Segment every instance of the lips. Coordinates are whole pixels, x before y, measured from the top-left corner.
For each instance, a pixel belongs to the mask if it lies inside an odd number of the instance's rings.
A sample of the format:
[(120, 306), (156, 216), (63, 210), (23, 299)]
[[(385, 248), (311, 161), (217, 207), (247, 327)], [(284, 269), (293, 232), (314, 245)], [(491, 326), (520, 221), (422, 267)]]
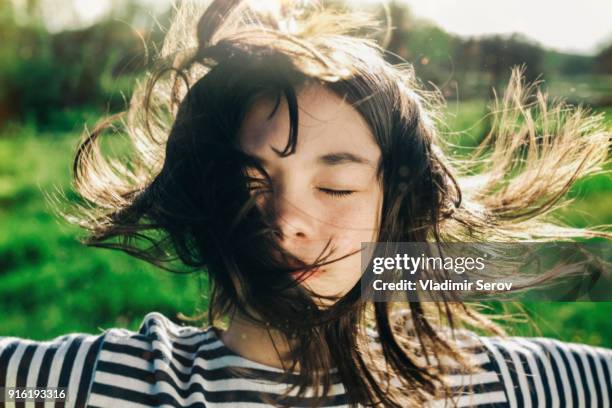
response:
[[(304, 276), (308, 279), (311, 277), (318, 275), (324, 271), (319, 268), (312, 268), (310, 269), (299, 269), (289, 273), (296, 280), (301, 278)], [(282, 262), (290, 268), (298, 268), (304, 265), (291, 258), (283, 259), (282, 254), (276, 252), (274, 257)]]

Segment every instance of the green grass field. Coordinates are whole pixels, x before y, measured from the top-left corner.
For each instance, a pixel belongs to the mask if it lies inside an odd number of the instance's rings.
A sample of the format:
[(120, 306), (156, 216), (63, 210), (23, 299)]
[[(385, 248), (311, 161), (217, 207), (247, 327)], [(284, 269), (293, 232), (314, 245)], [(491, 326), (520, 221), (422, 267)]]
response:
[[(43, 340), (70, 332), (94, 332), (111, 327), (136, 329), (143, 316), (150, 311), (159, 311), (173, 318), (178, 312), (189, 315), (206, 309), (206, 280), (204, 275), (178, 276), (159, 270), (119, 252), (85, 247), (76, 240), (81, 232), (55, 216), (45, 196), (61, 188), (70, 196), (70, 170), (78, 132), (58, 133), (39, 133), (27, 127), (4, 131), (0, 138), (0, 311), (3, 315), (0, 334)], [(532, 318), (532, 324), (513, 322), (507, 327), (511, 334), (550, 336), (565, 340), (612, 347), (612, 303), (536, 303), (522, 305)], [(568, 215), (575, 225), (598, 223), (612, 224), (612, 183), (609, 176), (596, 176), (579, 184), (571, 193), (579, 200), (574, 211)], [(453, 129), (479, 131), (472, 125), (484, 111), (483, 103), (469, 102), (449, 108), (454, 112), (450, 122)], [(608, 109), (608, 117), (612, 119), (612, 109)]]

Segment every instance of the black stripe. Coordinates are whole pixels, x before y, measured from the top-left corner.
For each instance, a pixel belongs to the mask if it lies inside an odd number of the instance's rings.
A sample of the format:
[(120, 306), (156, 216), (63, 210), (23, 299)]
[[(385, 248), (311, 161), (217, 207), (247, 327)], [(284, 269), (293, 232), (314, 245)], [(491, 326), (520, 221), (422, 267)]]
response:
[[(54, 357), (57, 351), (57, 345), (53, 344), (46, 350), (42, 360), (37, 380), (37, 388), (44, 388), (47, 386), (50, 372), (51, 365)], [(44, 408), (45, 402), (41, 401), (37, 401), (35, 404), (35, 408)]]
[[(165, 393), (151, 394), (147, 394), (136, 391), (94, 382), (92, 389), (92, 393), (98, 394), (151, 406), (157, 406), (167, 404), (176, 407), (184, 407), (170, 395)], [(229, 391), (210, 391), (204, 390), (203, 394), (206, 401), (218, 403), (227, 402), (239, 403), (242, 402), (265, 403), (267, 398), (277, 402), (281, 402), (280, 395), (276, 394), (257, 391), (231, 390)], [(282, 403), (294, 407), (309, 407), (313, 406), (314, 398), (290, 396), (282, 399)], [(323, 405), (338, 405), (347, 403), (347, 394), (341, 394), (322, 399)]]
[[(137, 346), (127, 344), (119, 343), (105, 342), (102, 349), (117, 353), (126, 354), (136, 357), (148, 359), (142, 356), (150, 356), (152, 352), (154, 358), (159, 359), (166, 359), (166, 355), (158, 348), (155, 348), (150, 339), (146, 342), (154, 349), (144, 349)], [(191, 359), (179, 354), (174, 350), (170, 349), (173, 361), (175, 360), (185, 367), (189, 367), (193, 365), (195, 359), (199, 357), (208, 360), (227, 356), (234, 355), (230, 350), (223, 347), (211, 349), (203, 349), (194, 354), (193, 359)]]
[(37, 348), (37, 344), (29, 344), (26, 348), (22, 357), (17, 371), (16, 386), (19, 387), (25, 387), (27, 384), (27, 378), (32, 358)]
[(612, 372), (611, 374), (612, 367), (609, 366), (609, 360), (602, 356), (601, 360), (604, 376), (607, 380), (605, 383), (607, 388), (608, 394), (608, 398), (612, 398)]
[[(14, 353), (19, 343), (15, 339), (3, 347), (0, 351), (0, 387), (5, 387), (6, 385), (8, 365), (10, 360)], [(5, 408), (5, 403), (0, 400), (0, 408)], [(1, 336), (0, 340), (4, 340)]]
[(523, 347), (519, 344), (517, 345), (520, 346), (520, 350), (515, 350), (516, 355), (517, 354), (523, 368), (528, 386), (528, 392), (531, 397), (531, 402), (532, 406), (539, 406), (539, 398), (535, 387), (535, 383), (536, 379), (534, 378), (535, 374), (531, 371), (531, 367), (528, 362), (527, 356), (522, 351)]
[(567, 349), (574, 358), (576, 362), (578, 369), (579, 374), (582, 384), (583, 393), (585, 397), (585, 406), (590, 407), (591, 405), (591, 396), (590, 391), (587, 380), (586, 371), (585, 371), (587, 367), (584, 366), (582, 359), (579, 354), (573, 348), (571, 349), (568, 347)]
[(481, 394), (485, 393), (502, 391), (506, 388), (503, 383), (499, 381), (494, 382), (471, 384), (467, 384), (463, 386), (455, 386), (451, 387), (455, 395)]
[[(187, 382), (192, 374), (196, 372), (206, 378), (209, 372), (216, 370), (208, 370), (203, 367), (194, 364), (196, 358), (200, 358), (206, 361), (224, 357), (235, 357), (236, 355), (228, 349), (224, 347), (218, 348), (211, 350), (202, 350), (196, 354), (195, 359), (187, 359), (172, 352), (172, 359), (168, 359), (159, 349), (149, 350), (142, 349), (134, 346), (109, 342), (105, 342), (102, 348), (113, 353), (126, 354), (143, 360), (152, 366), (154, 360), (163, 360), (167, 366), (171, 369), (180, 381)], [(260, 378), (264, 377), (276, 381), (275, 378), (279, 378), (283, 373), (271, 371), (248, 368), (241, 369), (247, 372), (252, 373)], [(299, 377), (297, 374), (289, 374), (286, 378), (287, 382), (294, 383), (298, 381)], [(175, 361), (181, 362), (183, 366), (189, 369), (189, 373), (185, 373), (180, 370), (175, 363)], [(340, 381), (338, 372), (331, 373), (332, 381), (336, 382)], [(101, 371), (106, 366), (102, 360), (98, 363)]]
[(589, 365), (587, 368), (592, 376), (595, 389), (595, 392), (599, 406), (603, 406), (603, 401), (602, 384), (600, 384), (599, 376), (597, 372), (595, 361), (591, 353), (591, 347), (585, 347), (586, 358)]
[[(81, 334), (80, 336), (76, 336), (71, 339), (66, 339), (65, 341), (72, 340), (65, 354), (63, 359), (58, 381), (58, 388), (68, 387), (72, 371), (73, 371), (75, 360), (80, 347), (85, 336)], [(65, 400), (57, 400), (55, 404), (55, 408), (65, 408)], [(68, 389), (65, 391), (70, 392)]]
[(85, 408), (89, 390), (93, 376), (93, 372), (95, 368), (95, 363), (97, 358), (106, 334), (106, 333), (99, 335), (97, 339), (91, 345), (84, 360), (84, 366), (85, 368), (80, 377), (79, 386), (75, 403), (75, 408)]
[[(178, 337), (170, 336), (165, 332), (161, 333), (166, 343), (167, 342), (171, 343), (172, 347), (190, 353), (195, 353), (204, 345), (215, 343), (218, 339), (214, 336), (205, 338), (192, 344), (185, 344), (175, 340), (190, 338), (195, 336)], [(129, 339), (138, 340), (149, 343), (153, 340), (160, 340), (160, 333), (152, 331), (145, 334), (140, 333), (138, 334), (129, 335)], [(161, 331), (165, 329), (160, 326)], [(200, 337), (203, 334), (199, 334)]]
[(504, 383), (502, 374), (496, 358), (492, 351), (487, 347), (485, 347), (485, 351), (490, 361), (482, 365), (483, 369), (490, 371), (494, 371), (498, 378), (500, 385), (502, 385), (501, 389), (503, 390), (506, 401), (509, 401), (509, 398), (505, 383)]
[(546, 404), (550, 405), (552, 401), (552, 397), (550, 383), (556, 380), (553, 378), (548, 378), (548, 374), (543, 361), (546, 357), (546, 353), (541, 351), (541, 347), (528, 339), (524, 339), (536, 348), (542, 352), (540, 353), (527, 348), (531, 354), (534, 358), (537, 367), (540, 374), (539, 379), (540, 377), (544, 392), (544, 397)]
[[(200, 336), (207, 336), (212, 334), (212, 338), (216, 338), (216, 333), (210, 333), (213, 327), (209, 327), (204, 330), (190, 334), (179, 334), (173, 333), (170, 327), (166, 328), (159, 320), (149, 320), (146, 327), (143, 326), (139, 331), (139, 335), (149, 335), (153, 332), (151, 330), (152, 326), (158, 326), (163, 332), (166, 337), (170, 339), (179, 339), (183, 340), (185, 339), (189, 339)], [(175, 324), (171, 323), (173, 325)]]
[[(33, 355), (37, 348), (37, 344), (30, 344), (25, 349), (18, 366), (16, 382), (16, 387), (23, 387), (27, 386), (27, 378), (31, 363)], [(25, 408), (25, 401), (20, 401), (15, 403), (15, 408)]]
[[(16, 350), (18, 346), (19, 342), (15, 339), (3, 347), (3, 349), (0, 349), (0, 387), (5, 387), (6, 385), (7, 374), (8, 366), (10, 360)], [(4, 339), (0, 337), (0, 341)]]
[[(244, 368), (244, 375), (231, 371), (227, 366), (214, 369), (208, 369), (204, 367), (196, 366), (190, 373), (177, 375), (178, 380), (187, 383), (193, 375), (199, 375), (208, 381), (214, 381), (226, 379), (253, 378), (275, 382), (280, 382), (282, 373), (273, 372), (250, 368)], [(150, 364), (150, 370), (145, 370), (119, 363), (100, 360), (96, 371), (122, 375), (127, 377), (143, 379), (150, 376), (154, 376), (156, 372), (161, 370), (154, 370), (154, 366)], [(339, 382), (339, 376), (332, 376), (332, 381)], [(290, 382), (291, 385), (297, 381)], [(297, 375), (294, 379), (296, 381)]]
[(551, 345), (548, 343), (542, 343), (539, 339), (535, 339), (531, 341), (538, 344), (539, 344), (543, 350), (551, 366), (551, 367), (557, 387), (557, 392), (559, 396), (560, 407), (567, 405), (567, 401), (571, 396), (565, 394), (560, 371), (557, 361), (552, 354), (551, 350), (547, 348)]
[(524, 400), (520, 385), (518, 381), (518, 377), (514, 363), (510, 355), (501, 342), (496, 339), (492, 339), (491, 343), (495, 346), (502, 356), (507, 368), (511, 378), (513, 386), (513, 393), (517, 401), (517, 406), (524, 406)]
[(578, 402), (577, 389), (575, 381), (573, 381), (569, 374), (573, 372), (570, 365), (569, 366), (569, 361), (563, 349), (559, 346), (557, 342), (553, 342), (552, 345), (558, 352), (561, 358), (563, 364), (564, 364), (567, 375), (567, 379), (569, 383), (571, 392), (572, 404), (573, 406), (577, 406)]
[[(184, 326), (178, 323), (176, 323), (161, 313), (158, 312), (160, 316), (145, 316), (142, 323), (139, 331), (141, 334), (151, 327), (151, 325), (159, 325), (167, 328), (168, 335), (172, 330), (179, 331), (194, 326)], [(203, 334), (203, 333), (207, 332), (210, 327), (204, 329), (200, 328), (201, 329), (195, 328), (199, 331), (187, 335), (180, 332), (180, 338), (188, 338)], [(149, 314), (155, 313), (154, 311)], [(146, 322), (146, 327), (145, 324), (145, 320)]]
[[(116, 363), (111, 363), (99, 360), (96, 372), (106, 372), (144, 381), (149, 384), (153, 384), (157, 382), (163, 382), (167, 383), (183, 398), (187, 398), (191, 393), (196, 392), (205, 393), (202, 383), (191, 383), (188, 389), (182, 389), (167, 372), (159, 369), (145, 370)], [(226, 367), (213, 370), (207, 370), (198, 367), (189, 375), (185, 381), (178, 380), (185, 383), (189, 383), (192, 376), (198, 374), (208, 381), (228, 380), (233, 378), (237, 378), (247, 380), (246, 376), (240, 376), (232, 375)], [(252, 374), (257, 381), (262, 381), (266, 379), (273, 383), (278, 383), (292, 385), (293, 383), (282, 382), (278, 381), (279, 377), (279, 373), (275, 373), (258, 370), (252, 370)], [(332, 384), (340, 384), (339, 378), (335, 382), (332, 377)]]

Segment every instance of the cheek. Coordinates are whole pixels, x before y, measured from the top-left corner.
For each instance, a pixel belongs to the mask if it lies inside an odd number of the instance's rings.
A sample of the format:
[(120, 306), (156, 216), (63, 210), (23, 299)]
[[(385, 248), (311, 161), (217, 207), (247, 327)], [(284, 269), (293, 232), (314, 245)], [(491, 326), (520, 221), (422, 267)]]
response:
[[(332, 226), (328, 232), (333, 238), (333, 244), (337, 251), (337, 254), (345, 254), (352, 253), (361, 249), (361, 242), (372, 242), (377, 240), (379, 226), (378, 223), (378, 216), (380, 209), (377, 200), (372, 199), (356, 198), (353, 204), (344, 209), (340, 209), (330, 212), (328, 225)], [(340, 262), (346, 265), (350, 263), (354, 266), (356, 261), (358, 265), (360, 261), (360, 254), (358, 253)]]
[(351, 289), (359, 280), (362, 274), (361, 253), (356, 251), (360, 251), (362, 242), (371, 242), (376, 240), (379, 227), (378, 223), (381, 201), (377, 190), (366, 196), (358, 197), (343, 207), (339, 206), (328, 212), (328, 225), (333, 225), (330, 231), (333, 235), (333, 244), (337, 251), (336, 256), (354, 253), (353, 255), (329, 265), (326, 273), (307, 280), (304, 284), (320, 294), (331, 295), (343, 295)]
[(337, 238), (352, 239), (362, 241), (371, 241), (373, 236), (375, 236), (378, 229), (380, 206), (379, 196), (374, 192), (367, 195), (361, 195), (351, 199), (346, 205), (340, 205), (328, 212), (328, 223), (332, 228), (332, 232)]

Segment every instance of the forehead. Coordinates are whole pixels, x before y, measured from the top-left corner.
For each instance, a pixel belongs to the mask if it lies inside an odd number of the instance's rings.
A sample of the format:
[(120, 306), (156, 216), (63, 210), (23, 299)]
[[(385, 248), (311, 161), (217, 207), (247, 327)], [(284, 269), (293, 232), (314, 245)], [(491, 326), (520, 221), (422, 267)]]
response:
[[(350, 103), (321, 85), (310, 85), (298, 91), (297, 98), (299, 116), (298, 125), (298, 139), (295, 156), (305, 157), (335, 150), (349, 151), (366, 157), (374, 162), (379, 158), (380, 150), (366, 121)], [(245, 117), (238, 135), (242, 149), (248, 153), (271, 158), (274, 150), (282, 151), (287, 144), (290, 130), (290, 122), (288, 108), (285, 98), (281, 98), (280, 104), (274, 115), (270, 116), (277, 102), (268, 98), (256, 101)]]

